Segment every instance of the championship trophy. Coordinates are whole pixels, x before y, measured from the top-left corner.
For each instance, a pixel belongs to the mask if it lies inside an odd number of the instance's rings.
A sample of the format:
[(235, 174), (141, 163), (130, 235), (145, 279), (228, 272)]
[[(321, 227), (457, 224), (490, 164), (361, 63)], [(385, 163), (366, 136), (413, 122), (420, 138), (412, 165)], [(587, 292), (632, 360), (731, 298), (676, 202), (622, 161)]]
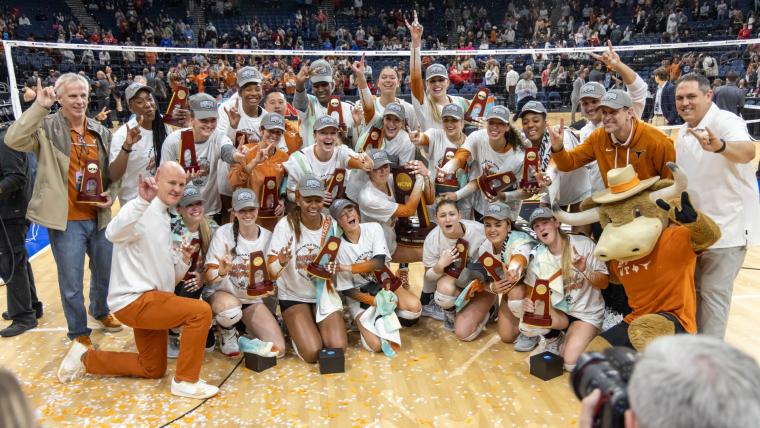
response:
[(534, 306), (534, 312), (525, 312), (522, 321), (527, 324), (539, 327), (546, 327), (551, 326), (552, 320), (549, 312), (551, 303), (550, 300), (550, 296), (549, 281), (537, 279), (533, 287), (530, 298)]
[(85, 162), (86, 167), (82, 174), (76, 201), (79, 203), (86, 203), (90, 204), (103, 203), (108, 199), (100, 194), (103, 193), (102, 179), (100, 171), (99, 164), (97, 159), (86, 159)]
[(458, 252), (459, 254), (457, 259), (453, 261), (450, 265), (444, 268), (444, 273), (450, 276), (458, 279), (462, 272), (465, 268), (467, 263), (468, 255), (469, 243), (465, 240), (463, 238), (459, 238), (456, 242), (454, 247)]
[(188, 129), (181, 132), (181, 138), (179, 150), (179, 157), (178, 161), (187, 173), (194, 173), (200, 170), (200, 166), (198, 162), (195, 149), (195, 145), (193, 131), (192, 129)]
[(337, 255), (340, 244), (340, 238), (333, 236), (328, 238), (324, 245), (320, 250), (312, 262), (308, 264), (306, 269), (308, 273), (316, 277), (327, 280), (331, 279), (333, 275), (327, 268), (328, 264), (336, 260)]
[(277, 181), (276, 177), (270, 176), (266, 176), (263, 183), (261, 195), (262, 195), (261, 207), (259, 210), (259, 217), (265, 218), (270, 217), (276, 217), (275, 211), (279, 203)]
[[(415, 247), (422, 247), (424, 243), (425, 238), (434, 227), (428, 215), (427, 202), (423, 193), (417, 208), (416, 216), (408, 217), (398, 217), (395, 228), (399, 242), (405, 245)], [(414, 175), (410, 169), (403, 167), (392, 168), (394, 179), (394, 194), (397, 203), (404, 205), (411, 195), (414, 185)]]
[(377, 127), (373, 127), (370, 131), (367, 138), (364, 143), (360, 148), (360, 152), (365, 152), (370, 149), (380, 149), (381, 147), (382, 129)]
[(250, 263), (249, 282), (246, 290), (248, 296), (254, 297), (270, 293), (274, 290), (274, 282), (270, 279), (268, 270), (265, 261), (264, 255), (262, 251), (257, 251), (250, 253)]
[(236, 149), (244, 145), (257, 142), (254, 134), (243, 131), (236, 131), (234, 143), (234, 146)]
[(383, 265), (383, 268), (380, 270), (375, 270), (374, 275), (376, 280), (383, 288), (393, 292), (399, 288), (402, 284), (401, 280), (393, 273), (387, 265)]
[(189, 89), (183, 86), (178, 86), (176, 90), (173, 94), (163, 119), (165, 123), (179, 127), (183, 126), (184, 124), (179, 122), (175, 116), (177, 109), (187, 109), (187, 98), (189, 93)]
[[(437, 176), (435, 181), (436, 195), (437, 196), (444, 193), (459, 191), (459, 183), (455, 172), (451, 174), (446, 174), (442, 177)], [(438, 167), (442, 168), (449, 161), (455, 157), (456, 150), (453, 146), (445, 149), (443, 157), (439, 161)]]
[(484, 117), (486, 112), (486, 106), (488, 102), (489, 92), (488, 88), (482, 88), (478, 90), (475, 96), (470, 103), (469, 107), (466, 112), (464, 117), (466, 122), (472, 122), (474, 118), (472, 114), (475, 108), (475, 107), (479, 107), (476, 118)]
[(497, 197), (499, 192), (503, 191), (515, 183), (516, 179), (512, 172), (505, 172), (488, 175), (481, 175), (476, 181), (479, 188), (483, 194), (492, 199)]
[(336, 168), (326, 184), (326, 191), (333, 195), (333, 201), (345, 198), (346, 184), (346, 170), (342, 168)]
[[(195, 277), (193, 274), (197, 269), (197, 265), (200, 253), (199, 251), (195, 251), (192, 255), (190, 265), (184, 277), (183, 276), (183, 281), (187, 281), (192, 279)], [(190, 245), (195, 246), (200, 246), (201, 242), (199, 238), (194, 238), (190, 240)]]
[(333, 116), (333, 113), (337, 113), (338, 115), (337, 119), (341, 130), (346, 131), (346, 127), (343, 116), (342, 104), (339, 96), (334, 95), (328, 100), (327, 111), (326, 115)]
[(531, 147), (529, 148), (525, 148), (525, 154), (523, 166), (523, 174), (519, 186), (522, 189), (534, 188), (538, 187), (538, 182), (534, 173), (539, 171), (539, 149), (536, 147)]
[(505, 277), (504, 265), (498, 258), (486, 250), (479, 258), (478, 260), (482, 265), (488, 273), (491, 278), (496, 282), (503, 280)]

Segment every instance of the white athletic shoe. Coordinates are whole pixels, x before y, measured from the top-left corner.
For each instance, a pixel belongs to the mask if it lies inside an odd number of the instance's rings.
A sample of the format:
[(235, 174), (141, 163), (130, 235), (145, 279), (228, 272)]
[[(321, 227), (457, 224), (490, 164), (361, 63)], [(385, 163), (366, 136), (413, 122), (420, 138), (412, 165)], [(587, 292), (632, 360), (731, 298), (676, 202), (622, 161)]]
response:
[(545, 350), (552, 353), (556, 355), (561, 355), (560, 351), (560, 347), (563, 341), (564, 333), (561, 332), (558, 336), (554, 337), (555, 338), (546, 339), (546, 343)]
[(174, 359), (178, 358), (179, 352), (179, 348), (180, 344), (179, 341), (180, 339), (178, 335), (174, 335), (170, 334), (167, 345), (167, 357), (170, 359)]
[(219, 388), (215, 386), (207, 384), (206, 382), (200, 379), (197, 382), (193, 383), (183, 381), (177, 382), (173, 377), (171, 387), (171, 393), (177, 396), (196, 399), (206, 399), (214, 396), (219, 393)]
[(431, 299), (429, 303), (422, 306), (422, 311), (421, 316), (426, 317), (432, 318), (439, 321), (444, 321), (445, 316), (444, 315), (444, 310)]
[(231, 357), (236, 356), (240, 354), (237, 330), (234, 328), (220, 328), (220, 349), (221, 353), (227, 356)]
[(88, 351), (87, 347), (78, 341), (74, 340), (71, 345), (67, 353), (58, 368), (57, 375), (59, 382), (64, 383), (72, 381), (81, 376), (85, 373), (85, 367), (81, 359), (84, 354)]
[(515, 341), (514, 346), (514, 350), (517, 352), (529, 352), (536, 348), (538, 344), (539, 340), (539, 336), (530, 337), (525, 335), (521, 333)]

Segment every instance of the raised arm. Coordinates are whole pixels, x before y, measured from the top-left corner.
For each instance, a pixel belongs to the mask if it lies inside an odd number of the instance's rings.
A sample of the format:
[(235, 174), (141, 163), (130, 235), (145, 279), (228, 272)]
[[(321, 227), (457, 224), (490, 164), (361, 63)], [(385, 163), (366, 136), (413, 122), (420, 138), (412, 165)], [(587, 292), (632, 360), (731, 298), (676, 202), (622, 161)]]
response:
[(411, 53), (410, 58), (411, 90), (413, 97), (420, 105), (423, 104), (425, 95), (421, 67), (421, 56), (420, 52), (421, 46), (421, 41), (423, 33), (423, 26), (418, 21), (416, 11), (414, 13), (414, 21), (410, 24), (407, 20), (405, 23), (411, 35), (410, 49)]
[(360, 96), (363, 108), (364, 122), (365, 124), (369, 124), (374, 117), (375, 113), (374, 105), (375, 101), (375, 98), (369, 90), (365, 75), (365, 57), (364, 55), (360, 61), (356, 61), (351, 65), (354, 73), (354, 80)]

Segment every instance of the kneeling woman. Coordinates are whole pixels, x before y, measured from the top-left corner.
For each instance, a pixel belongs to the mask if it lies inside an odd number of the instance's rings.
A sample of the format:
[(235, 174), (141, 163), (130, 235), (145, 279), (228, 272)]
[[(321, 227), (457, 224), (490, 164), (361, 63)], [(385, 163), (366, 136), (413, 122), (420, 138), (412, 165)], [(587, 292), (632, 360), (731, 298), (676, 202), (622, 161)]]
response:
[(490, 293), (477, 293), (460, 314), (456, 314), (455, 307), (457, 297), (473, 278), (469, 269), (459, 265), (461, 272), (457, 278), (446, 273), (446, 268), (464, 257), (457, 248), (458, 239), (466, 241), (466, 259), (468, 264), (477, 260), (478, 251), (484, 240), (484, 229), (482, 224), (474, 221), (461, 219), (461, 212), (454, 201), (439, 198), (436, 211), (436, 221), (437, 225), (425, 239), (423, 250), (423, 264), (426, 270), (424, 279), (422, 301), (429, 301), (431, 292), (426, 290), (435, 290), (434, 295), (435, 302), (445, 311), (444, 328), (454, 332), (460, 340), (474, 340), (488, 321), (479, 316), (483, 311), (488, 312), (495, 302), (495, 296)]
[[(568, 235), (560, 230), (560, 223), (548, 208), (538, 208), (531, 214), (530, 223), (541, 243), (534, 249), (534, 256), (530, 263), (526, 274), (525, 283), (531, 286), (535, 284), (537, 278), (551, 281), (549, 287), (553, 294), (558, 285), (563, 291), (564, 297), (561, 302), (552, 301), (553, 306), (563, 312), (552, 311), (552, 328), (568, 328), (560, 354), (564, 357), (565, 369), (569, 371), (573, 369), (579, 356), (598, 333), (604, 316), (604, 303), (600, 290), (608, 286), (608, 272), (605, 264), (594, 256), (595, 243), (587, 237), (579, 235)], [(532, 306), (526, 298), (525, 310), (533, 310)], [(564, 323), (569, 325), (563, 325), (562, 317), (568, 319)]]
[(316, 363), (321, 348), (346, 348), (347, 342), (346, 329), (342, 314), (342, 306), (339, 296), (334, 291), (329, 283), (308, 274), (306, 269), (308, 264), (313, 261), (328, 238), (336, 235), (337, 227), (330, 217), (322, 215), (325, 187), (321, 179), (311, 174), (305, 174), (298, 182), (295, 195), (297, 204), (287, 216), (279, 221), (275, 227), (268, 254), (268, 266), (271, 277), (277, 279), (280, 309), (289, 333), (296, 354), (308, 363)]
[[(390, 256), (381, 226), (375, 223), (360, 223), (360, 215), (356, 205), (344, 198), (334, 202), (330, 209), (331, 214), (337, 221), (343, 232), (342, 243), (339, 249), (336, 268), (337, 288), (347, 297), (351, 316), (359, 329), (363, 346), (374, 353), (382, 351), (391, 356), (401, 343), (397, 328), (389, 328), (386, 318), (398, 318), (401, 325), (412, 325), (421, 315), (422, 308), (419, 299), (406, 289), (401, 286), (400, 279), (394, 286), (391, 281), (386, 282), (383, 277), (377, 278), (374, 272), (385, 270), (386, 274), (391, 274), (385, 265)], [(385, 296), (376, 298), (379, 292), (384, 289)], [(372, 312), (367, 311), (370, 306), (376, 306)], [(395, 293), (394, 297), (386, 293)]]
[(212, 240), (206, 260), (207, 266), (206, 279), (215, 288), (208, 299), (220, 331), (220, 348), (222, 353), (229, 356), (239, 355), (239, 349), (235, 324), (242, 319), (248, 332), (262, 341), (270, 343), (274, 346), (267, 350), (283, 356), (286, 349), (283, 335), (273, 313), (264, 305), (262, 299), (267, 296), (250, 297), (247, 293), (249, 283), (250, 261), (249, 254), (260, 250), (265, 255), (271, 238), (271, 232), (256, 224), (259, 204), (253, 191), (244, 187), (235, 191), (232, 196), (232, 214), (233, 222), (220, 227)]

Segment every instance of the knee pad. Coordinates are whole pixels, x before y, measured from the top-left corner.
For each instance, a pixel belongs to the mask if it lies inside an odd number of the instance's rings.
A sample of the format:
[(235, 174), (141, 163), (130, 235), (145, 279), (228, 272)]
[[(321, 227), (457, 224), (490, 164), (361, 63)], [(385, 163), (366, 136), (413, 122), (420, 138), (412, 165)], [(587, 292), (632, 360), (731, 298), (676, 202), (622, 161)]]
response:
[(484, 318), (470, 335), (466, 337), (461, 339), (462, 341), (466, 341), (468, 342), (476, 339), (481, 333), (484, 329), (486, 325), (489, 318), (489, 317), (488, 313)]
[(513, 315), (519, 319), (523, 316), (524, 312), (522, 304), (522, 300), (508, 300), (507, 303), (508, 308)]
[(564, 364), (563, 367), (566, 372), (570, 372), (570, 373), (575, 369), (576, 365), (577, 364)]
[(405, 327), (411, 326), (417, 323), (421, 315), (421, 311), (419, 312), (413, 312), (399, 309), (396, 312), (398, 318), (401, 325)]
[(224, 328), (229, 328), (233, 327), (236, 323), (242, 319), (242, 306), (237, 306), (232, 308), (224, 310), (217, 314), (216, 313), (215, 319), (218, 325)]
[(456, 296), (450, 296), (436, 291), (434, 295), (435, 302), (439, 305), (438, 306), (445, 310), (450, 309), (455, 306)]
[(371, 348), (367, 343), (363, 335), (361, 334), (359, 334), (362, 347), (366, 350), (372, 353), (373, 353), (377, 352)]

